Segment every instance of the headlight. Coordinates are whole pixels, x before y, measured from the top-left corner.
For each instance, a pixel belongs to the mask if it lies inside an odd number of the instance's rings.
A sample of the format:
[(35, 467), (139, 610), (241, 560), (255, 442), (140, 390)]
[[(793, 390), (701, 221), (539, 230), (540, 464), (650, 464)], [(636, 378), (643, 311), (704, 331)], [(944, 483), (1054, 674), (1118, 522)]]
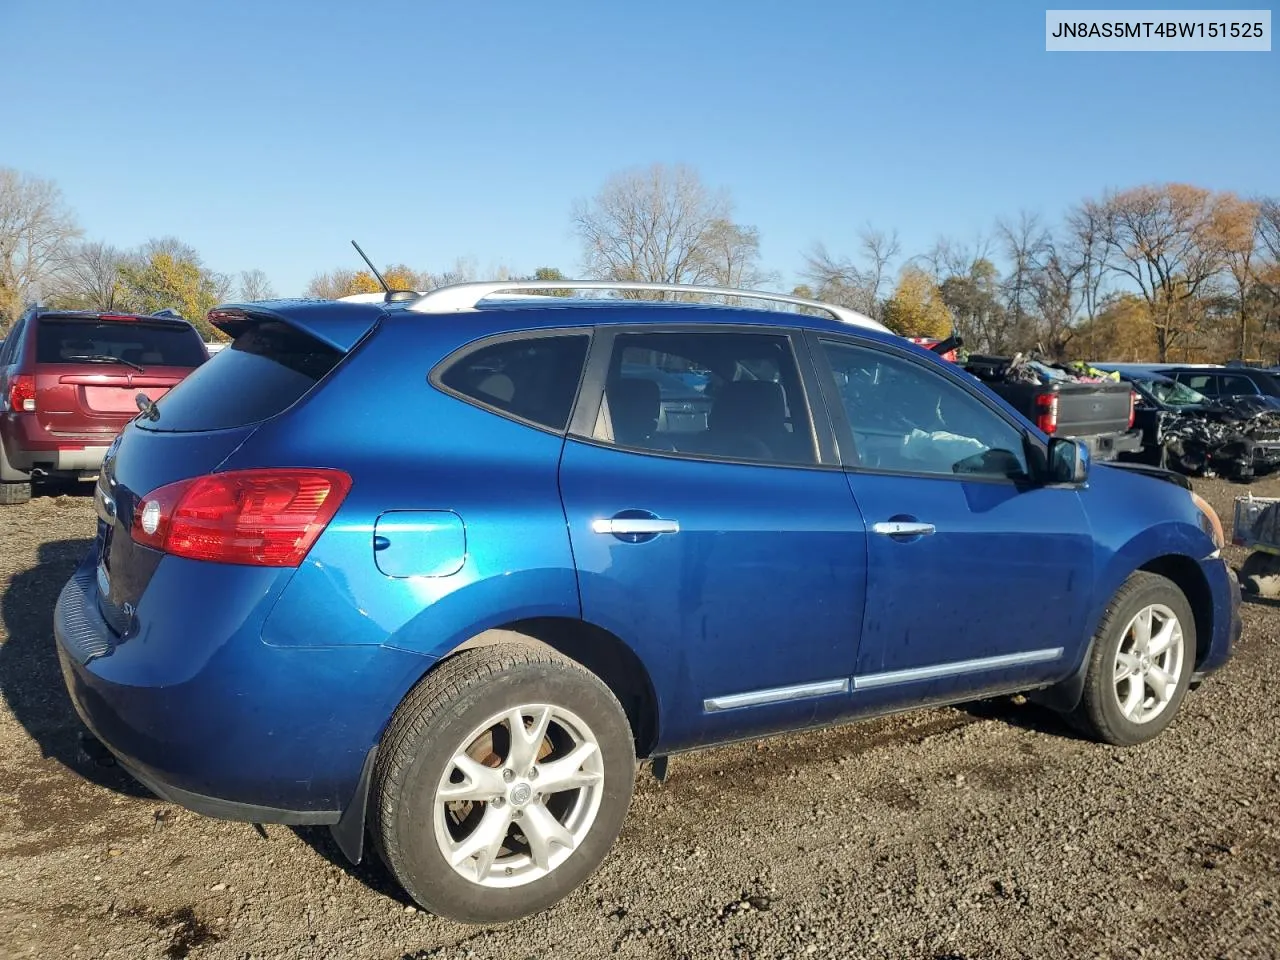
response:
[(1201, 497), (1193, 491), (1190, 495), (1193, 502), (1200, 512), (1200, 521), (1202, 529), (1210, 536), (1217, 550), (1222, 550), (1225, 545), (1225, 539), (1224, 530), (1219, 517), (1214, 509)]

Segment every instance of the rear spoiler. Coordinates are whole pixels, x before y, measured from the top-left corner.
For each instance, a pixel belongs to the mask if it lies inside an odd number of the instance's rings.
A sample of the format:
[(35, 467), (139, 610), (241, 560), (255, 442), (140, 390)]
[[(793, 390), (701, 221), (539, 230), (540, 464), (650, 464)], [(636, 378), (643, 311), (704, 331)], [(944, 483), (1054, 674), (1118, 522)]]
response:
[(377, 325), (385, 314), (380, 306), (373, 304), (310, 300), (222, 304), (209, 311), (207, 318), (210, 324), (233, 339), (256, 326), (268, 323), (278, 323), (292, 328), (344, 353), (348, 352), (372, 329)]

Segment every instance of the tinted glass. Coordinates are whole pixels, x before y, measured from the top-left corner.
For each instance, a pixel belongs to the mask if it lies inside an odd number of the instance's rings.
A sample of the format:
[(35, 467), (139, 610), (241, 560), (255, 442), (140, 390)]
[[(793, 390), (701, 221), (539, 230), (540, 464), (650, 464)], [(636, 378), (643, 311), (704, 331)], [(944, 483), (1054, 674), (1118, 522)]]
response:
[(256, 423), (276, 415), (295, 403), (338, 363), (343, 353), (284, 324), (270, 323), (254, 326), (206, 362), (156, 403), (160, 412), (159, 421), (138, 420), (139, 427), (162, 431), (193, 431), (223, 429)]
[(438, 378), (442, 385), (477, 402), (522, 419), (556, 430), (566, 429), (581, 376), (589, 341), (587, 335), (574, 335), (520, 338), (493, 344), (465, 355), (447, 368)]
[(1219, 389), (1221, 395), (1229, 396), (1256, 395), (1259, 391), (1253, 380), (1247, 377), (1235, 375), (1228, 375), (1220, 378), (1221, 384)]
[(39, 318), (37, 329), (37, 363), (72, 363), (89, 362), (79, 358), (113, 358), (144, 367), (157, 366), (197, 367), (206, 360), (206, 352), (198, 336), (191, 328), (155, 325), (142, 322), (110, 321), (101, 322)]
[(1175, 378), (1178, 382), (1187, 384), (1192, 389), (1206, 396), (1219, 396), (1218, 378), (1210, 375), (1182, 373), (1176, 373)]
[(858, 467), (898, 473), (978, 476), (1010, 479), (1028, 476), (1022, 433), (971, 394), (925, 366), (876, 350), (823, 340), (823, 348), (832, 367), (839, 396), (851, 426)]
[(781, 335), (693, 332), (689, 333), (627, 334), (616, 337), (601, 410), (594, 434), (596, 439), (636, 449), (767, 463), (808, 464), (817, 463), (811, 427), (789, 338)]

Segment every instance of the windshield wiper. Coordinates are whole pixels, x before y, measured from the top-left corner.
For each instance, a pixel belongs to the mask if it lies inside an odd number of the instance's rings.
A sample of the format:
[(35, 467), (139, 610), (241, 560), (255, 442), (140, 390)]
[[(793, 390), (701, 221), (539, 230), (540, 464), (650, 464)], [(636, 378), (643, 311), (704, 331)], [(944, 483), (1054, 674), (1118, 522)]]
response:
[(63, 357), (62, 360), (67, 362), (117, 363), (126, 365), (135, 369), (140, 372), (145, 372), (145, 367), (133, 361), (109, 355), (80, 355)]

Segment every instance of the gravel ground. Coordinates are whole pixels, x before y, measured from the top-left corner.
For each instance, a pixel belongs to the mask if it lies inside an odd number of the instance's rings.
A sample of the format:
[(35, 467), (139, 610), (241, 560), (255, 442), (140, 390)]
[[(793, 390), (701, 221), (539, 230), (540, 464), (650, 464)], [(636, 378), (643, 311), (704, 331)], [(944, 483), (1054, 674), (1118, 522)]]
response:
[[(5, 509), (0, 530), (0, 957), (209, 958), (362, 957), (390, 960), (437, 958), (653, 957), (657, 958), (868, 957), (902, 958), (1127, 957), (1275, 958), (1280, 945), (1280, 609), (1254, 603), (1245, 607), (1245, 636), (1230, 665), (1187, 699), (1178, 722), (1152, 745), (1124, 751), (1082, 742), (1039, 708), (1006, 700), (932, 711), (676, 758), (665, 786), (642, 773), (627, 825), (613, 854), (585, 887), (544, 915), (500, 927), (470, 929), (417, 912), (377, 863), (349, 869), (324, 831), (206, 820), (153, 798), (113, 767), (85, 753), (56, 668), (50, 625), (55, 596), (92, 536), (91, 501), (75, 492)], [(1247, 488), (1206, 480), (1197, 485), (1230, 523), (1231, 499)], [(1252, 485), (1258, 495), (1280, 495), (1280, 479)]]

